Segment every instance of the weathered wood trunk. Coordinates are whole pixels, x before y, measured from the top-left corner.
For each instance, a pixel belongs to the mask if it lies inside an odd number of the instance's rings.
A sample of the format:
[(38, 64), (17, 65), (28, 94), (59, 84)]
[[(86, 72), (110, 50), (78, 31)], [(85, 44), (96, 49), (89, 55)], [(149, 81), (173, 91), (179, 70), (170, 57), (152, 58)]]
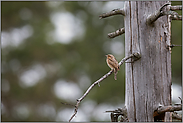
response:
[[(135, 52), (139, 52), (141, 55), (141, 59), (132, 63), (126, 63), (126, 97), (125, 101), (127, 108), (129, 122), (145, 122), (149, 121), (153, 122), (154, 120), (153, 114), (155, 109), (161, 104), (166, 106), (171, 104), (171, 51), (165, 47), (170, 44), (170, 34), (171, 36), (170, 28), (170, 24), (168, 16), (163, 16), (158, 19), (151, 25), (146, 24), (146, 20), (148, 16), (157, 10), (168, 1), (154, 2), (146, 1), (125, 1), (125, 57)], [(166, 116), (158, 120), (164, 120), (169, 121), (171, 120), (170, 113), (167, 113)]]

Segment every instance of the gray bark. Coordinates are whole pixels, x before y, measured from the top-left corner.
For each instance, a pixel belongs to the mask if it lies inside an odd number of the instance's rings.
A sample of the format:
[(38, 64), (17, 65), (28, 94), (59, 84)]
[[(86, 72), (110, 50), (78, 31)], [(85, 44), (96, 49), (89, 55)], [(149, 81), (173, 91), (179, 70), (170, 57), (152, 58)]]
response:
[[(145, 122), (149, 121), (154, 122), (153, 114), (155, 109), (161, 104), (166, 106), (171, 104), (171, 49), (167, 49), (166, 46), (170, 44), (170, 34), (171, 36), (170, 27), (170, 23), (167, 15), (159, 18), (151, 26), (146, 23), (147, 16), (151, 14), (157, 10), (168, 1), (154, 2), (146, 1), (125, 1), (125, 57), (135, 52), (139, 52), (141, 55), (141, 59), (132, 63), (126, 63), (125, 69), (126, 73), (126, 95), (125, 100), (129, 122)], [(171, 120), (170, 113), (167, 113), (164, 119), (167, 120)]]

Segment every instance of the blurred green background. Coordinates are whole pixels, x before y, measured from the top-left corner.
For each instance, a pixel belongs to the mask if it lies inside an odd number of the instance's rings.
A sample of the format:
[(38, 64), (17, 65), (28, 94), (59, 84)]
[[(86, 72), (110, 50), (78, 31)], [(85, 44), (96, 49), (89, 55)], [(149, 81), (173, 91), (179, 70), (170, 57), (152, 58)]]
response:
[[(124, 2), (50, 2), (7, 2), (3, 1), (1, 4), (1, 65), (1, 115), (1, 121), (68, 121), (74, 110), (72, 106), (60, 104), (62, 102), (75, 104), (76, 100), (81, 96), (92, 83), (107, 73), (111, 69), (107, 66), (105, 54), (112, 53), (119, 62), (124, 56), (124, 35), (111, 39), (107, 38), (107, 34), (123, 27), (123, 16), (115, 16), (99, 20), (99, 15), (117, 8), (124, 8)], [(117, 81), (114, 80), (113, 75), (110, 76), (102, 82), (100, 87), (96, 86), (83, 101), (80, 106), (77, 115), (72, 121), (110, 121), (110, 114), (104, 112), (107, 110), (113, 110), (119, 107), (123, 107), (125, 100), (125, 68), (123, 64), (117, 76)], [(182, 64), (182, 47), (174, 47), (172, 50), (172, 87), (173, 103), (180, 103), (180, 100), (176, 97), (181, 96)], [(182, 21), (172, 21), (172, 43), (181, 45), (182, 39)], [(177, 2), (172, 2), (172, 5), (182, 5), (181, 1)], [(182, 11), (177, 11), (180, 15)]]

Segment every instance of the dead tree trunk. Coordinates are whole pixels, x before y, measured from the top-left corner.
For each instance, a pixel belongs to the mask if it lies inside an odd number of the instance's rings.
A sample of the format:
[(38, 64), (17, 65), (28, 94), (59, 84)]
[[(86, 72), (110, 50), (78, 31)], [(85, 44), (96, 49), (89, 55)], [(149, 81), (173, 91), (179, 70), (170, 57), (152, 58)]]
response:
[(129, 122), (143, 122), (152, 121), (150, 122), (161, 120), (170, 121), (171, 119), (170, 113), (163, 114), (161, 117), (153, 117), (153, 114), (156, 108), (160, 105), (166, 106), (171, 104), (171, 49), (166, 47), (170, 44), (170, 24), (169, 19), (167, 15), (161, 17), (157, 19), (154, 23), (150, 24), (147, 23), (147, 17), (151, 14), (155, 13), (163, 4), (167, 3), (167, 1), (156, 2), (144, 1), (136, 1), (138, 2), (132, 1), (125, 1), (125, 52), (125, 57), (135, 52), (139, 52), (141, 55), (141, 59), (132, 63), (126, 63), (126, 97), (125, 101), (127, 109), (128, 118)]

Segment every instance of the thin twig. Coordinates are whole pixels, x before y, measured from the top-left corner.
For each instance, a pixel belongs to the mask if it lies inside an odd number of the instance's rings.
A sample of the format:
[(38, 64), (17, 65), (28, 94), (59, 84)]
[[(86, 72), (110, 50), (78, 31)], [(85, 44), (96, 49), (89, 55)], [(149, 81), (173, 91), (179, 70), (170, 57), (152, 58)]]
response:
[(167, 45), (166, 47), (167, 49), (179, 46), (182, 47), (182, 45), (178, 45), (172, 44), (171, 45)]
[(168, 47), (172, 48), (177, 46), (181, 46), (183, 45), (178, 45), (172, 44), (168, 46)]
[(104, 112), (109, 112), (112, 113), (110, 112), (120, 115), (126, 115), (127, 113), (127, 108), (126, 107), (122, 108), (119, 108), (115, 110), (109, 110)]
[(182, 105), (182, 98), (181, 97), (177, 97), (180, 99)]
[(172, 15), (169, 17), (173, 20), (181, 20), (182, 22), (182, 15)]
[[(69, 122), (74, 118), (77, 113), (79, 105), (83, 99), (87, 96), (93, 87), (101, 82), (105, 79), (114, 72), (112, 71), (114, 70), (110, 70), (109, 72), (96, 81), (89, 87), (83, 95), (83, 96), (78, 99), (77, 100), (77, 104), (76, 102), (74, 113), (71, 117), (69, 121)], [(134, 53), (130, 55), (129, 56), (122, 59), (119, 63), (120, 67), (124, 62), (125, 64), (125, 61), (131, 58), (136, 57), (137, 59), (137, 57), (141, 58), (139, 56), (141, 55), (138, 53)]]
[(163, 12), (163, 15), (170, 15), (170, 18), (173, 20), (182, 20), (182, 15), (179, 15), (177, 12), (173, 11), (169, 10), (171, 11), (167, 11)]
[(123, 15), (124, 16), (125, 15), (125, 11), (123, 10), (117, 9), (115, 9), (109, 12), (105, 13), (104, 13), (98, 17), (100, 18), (98, 19), (102, 19), (110, 16), (117, 15)]
[(110, 110), (105, 112), (110, 113), (111, 113), (111, 121), (114, 122), (118, 122), (118, 118), (121, 114), (121, 120), (120, 121), (124, 122), (128, 122), (127, 114), (127, 110), (126, 106), (123, 108), (119, 108), (115, 110)]
[(178, 10), (182, 10), (182, 5), (179, 5), (175, 6), (170, 6), (170, 10), (174, 10), (172, 11)]
[(74, 107), (76, 106), (68, 103), (61, 102), (61, 104), (66, 105), (72, 106)]
[(175, 112), (172, 113), (172, 118), (179, 120), (183, 121), (182, 120), (182, 116), (180, 115)]
[(125, 34), (125, 28), (120, 28), (122, 29), (119, 29), (114, 32), (108, 34), (109, 39), (110, 38), (114, 38), (118, 36), (123, 34), (124, 32)]

